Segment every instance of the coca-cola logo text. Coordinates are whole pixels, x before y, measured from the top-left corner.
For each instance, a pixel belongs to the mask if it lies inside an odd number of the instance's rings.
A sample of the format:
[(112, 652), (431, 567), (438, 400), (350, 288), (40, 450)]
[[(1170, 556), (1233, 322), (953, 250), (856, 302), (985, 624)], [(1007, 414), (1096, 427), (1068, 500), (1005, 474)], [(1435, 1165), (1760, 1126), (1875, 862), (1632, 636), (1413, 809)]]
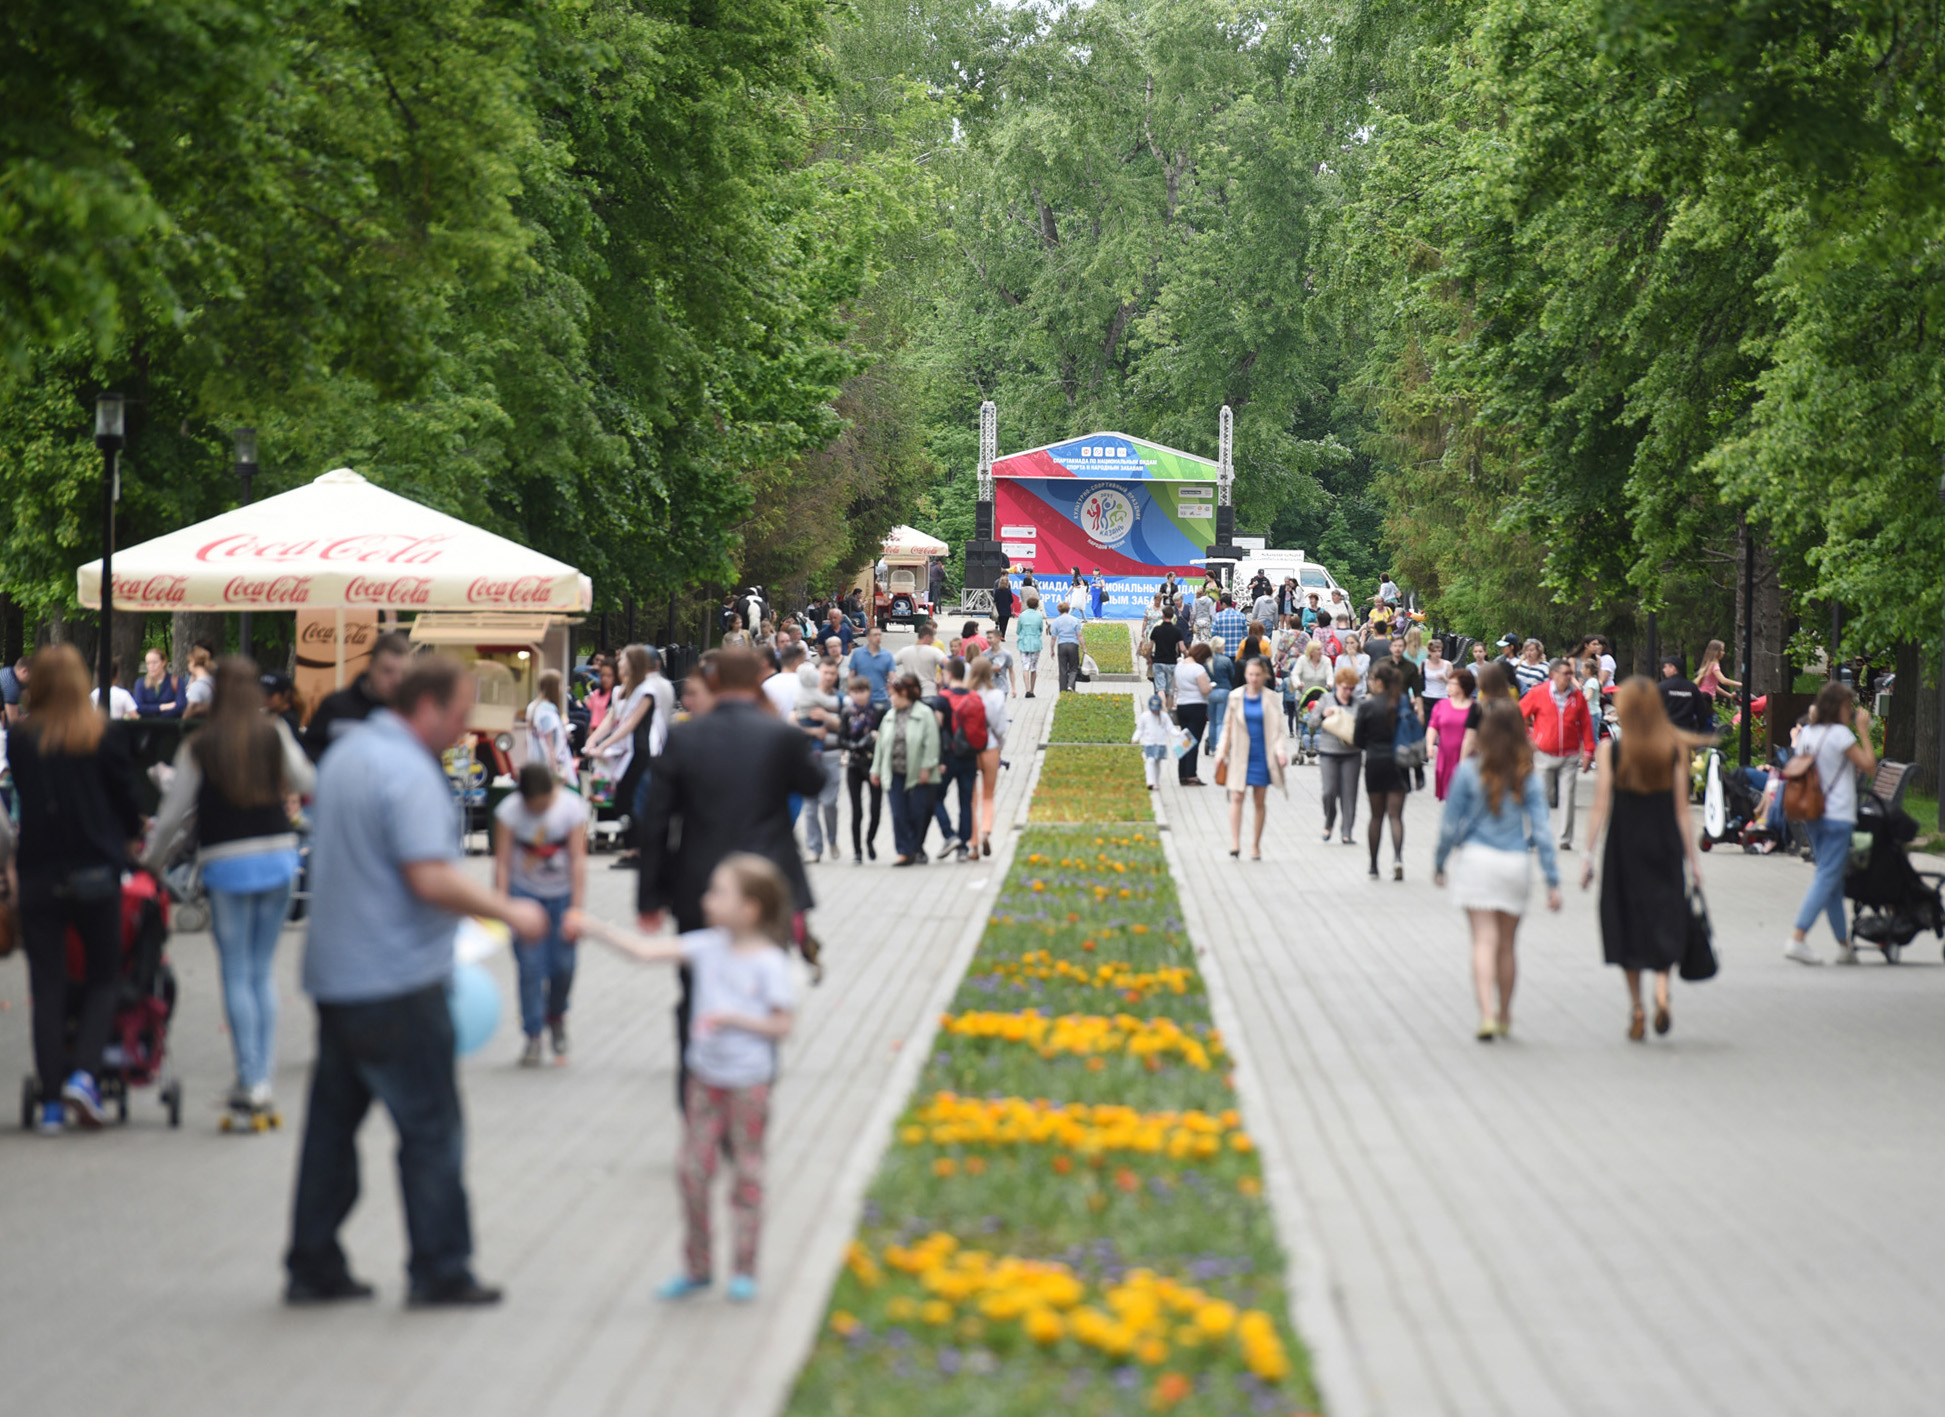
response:
[(247, 601), (254, 604), (302, 604), (307, 602), (310, 594), (310, 576), (280, 576), (267, 578), (236, 577), (227, 582), (222, 596), (226, 602), (235, 603)]
[(490, 603), (512, 605), (545, 605), (550, 599), (548, 578), (539, 576), (526, 576), (507, 580), (477, 579), (468, 584), (467, 597), (469, 603)]
[(431, 578), (403, 576), (390, 579), (374, 577), (353, 576), (347, 584), (345, 594), (346, 601), (353, 604), (402, 605), (428, 605), (430, 601)]
[(117, 599), (126, 603), (169, 604), (182, 604), (186, 601), (187, 576), (154, 575), (146, 578), (116, 576), (114, 580), (114, 593)]
[(247, 533), (238, 533), (218, 538), (197, 550), (196, 559), (205, 562), (236, 559), (285, 563), (304, 560), (338, 563), (405, 565), (427, 565), (440, 558), (450, 537), (371, 533), (331, 539), (303, 538), (284, 540), (263, 538)]
[[(331, 649), (336, 643), (335, 622), (332, 618), (302, 620), (299, 635), (300, 645)], [(345, 626), (345, 641), (348, 651), (353, 651), (366, 644), (376, 632), (376, 627), (368, 621), (347, 620)]]

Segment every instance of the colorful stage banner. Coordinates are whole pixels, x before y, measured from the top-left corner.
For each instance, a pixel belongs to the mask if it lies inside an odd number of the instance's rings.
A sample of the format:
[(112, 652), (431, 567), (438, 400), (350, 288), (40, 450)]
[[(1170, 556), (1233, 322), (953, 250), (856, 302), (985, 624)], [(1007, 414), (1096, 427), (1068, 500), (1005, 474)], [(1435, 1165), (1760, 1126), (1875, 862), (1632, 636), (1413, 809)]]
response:
[(1217, 478), (1216, 462), (1112, 432), (1099, 432), (996, 459), (991, 470), (995, 479), (1044, 479), (1061, 478), (1116, 481), (1205, 482), (1213, 486)]

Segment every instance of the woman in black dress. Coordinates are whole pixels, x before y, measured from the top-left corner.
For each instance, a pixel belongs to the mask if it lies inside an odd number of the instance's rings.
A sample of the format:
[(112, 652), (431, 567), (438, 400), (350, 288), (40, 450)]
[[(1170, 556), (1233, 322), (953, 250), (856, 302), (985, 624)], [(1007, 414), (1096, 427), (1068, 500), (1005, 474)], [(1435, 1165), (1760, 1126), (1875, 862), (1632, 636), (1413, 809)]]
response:
[(1403, 808), (1410, 783), (1397, 765), (1394, 750), (1399, 714), (1415, 711), (1404, 697), (1403, 678), (1399, 667), (1387, 658), (1372, 670), (1373, 690), (1356, 711), (1353, 747), (1362, 750), (1370, 815), (1368, 828), (1369, 878), (1379, 879), (1378, 859), (1386, 820), (1390, 821), (1393, 847), (1393, 880), (1402, 882)]
[(1700, 886), (1700, 859), (1688, 804), (1690, 750), (1708, 740), (1674, 728), (1650, 679), (1636, 675), (1622, 684), (1616, 696), (1622, 737), (1604, 741), (1598, 749), (1596, 795), (1581, 886), (1585, 889), (1595, 877), (1594, 850), (1604, 825), (1609, 828), (1602, 856), (1600, 915), (1605, 961), (1624, 969), (1632, 1006), (1628, 1038), (1640, 1042), (1646, 1034), (1640, 979), (1643, 970), (1656, 973), (1654, 1031), (1665, 1035), (1670, 1028), (1669, 971), (1682, 960), (1688, 925), (1688, 909), (1682, 867), (1685, 856), (1693, 882)]

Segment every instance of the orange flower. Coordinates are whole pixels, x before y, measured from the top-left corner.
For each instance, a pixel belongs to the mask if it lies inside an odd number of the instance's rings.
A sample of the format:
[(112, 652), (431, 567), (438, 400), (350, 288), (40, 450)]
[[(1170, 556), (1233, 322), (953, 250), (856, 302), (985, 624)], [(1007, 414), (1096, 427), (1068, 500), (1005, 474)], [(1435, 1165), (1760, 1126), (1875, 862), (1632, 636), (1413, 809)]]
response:
[(1070, 1157), (1064, 1154), (1057, 1154), (1052, 1158), (1051, 1167), (1055, 1173), (1063, 1176), (1069, 1174), (1072, 1169), (1072, 1161)]
[(1078, 923), (1079, 917), (1078, 913), (1069, 912), (1066, 917), (1067, 923), (1072, 924)]
[(952, 1176), (957, 1168), (957, 1163), (951, 1158), (942, 1157), (934, 1160), (932, 1170), (935, 1175), (942, 1178)]
[(1081, 949), (1085, 952), (1093, 952), (1096, 948), (1094, 940), (1084, 940), (1081, 945)]
[(1139, 1177), (1128, 1168), (1123, 1167), (1117, 1170), (1114, 1179), (1116, 1186), (1124, 1192), (1132, 1193), (1139, 1189), (1140, 1183)]
[(1193, 1381), (1182, 1373), (1170, 1372), (1161, 1375), (1151, 1392), (1150, 1405), (1157, 1410), (1165, 1410), (1176, 1405), (1193, 1393)]
[(1094, 1072), (1103, 1071), (1106, 1065), (1104, 1059), (1097, 1056), (1088, 1059), (1087, 1064), (1088, 1070)]
[(977, 1156), (972, 1156), (965, 1159), (964, 1165), (966, 1172), (970, 1175), (982, 1175), (987, 1166), (984, 1158)]
[(1237, 1186), (1239, 1193), (1247, 1197), (1254, 1197), (1261, 1194), (1261, 1184), (1259, 1179), (1253, 1176), (1245, 1176), (1239, 1179)]

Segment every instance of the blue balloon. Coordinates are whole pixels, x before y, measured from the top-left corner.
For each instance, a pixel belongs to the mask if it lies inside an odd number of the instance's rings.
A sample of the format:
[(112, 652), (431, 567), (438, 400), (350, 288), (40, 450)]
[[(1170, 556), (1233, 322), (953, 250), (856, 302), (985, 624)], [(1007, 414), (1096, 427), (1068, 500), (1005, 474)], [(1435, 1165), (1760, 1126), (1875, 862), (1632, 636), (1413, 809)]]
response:
[(461, 963), (455, 966), (448, 988), (448, 1001), (454, 1029), (456, 1054), (462, 1058), (475, 1053), (490, 1040), (498, 1025), (501, 1008), (500, 991), (492, 975), (477, 963)]

